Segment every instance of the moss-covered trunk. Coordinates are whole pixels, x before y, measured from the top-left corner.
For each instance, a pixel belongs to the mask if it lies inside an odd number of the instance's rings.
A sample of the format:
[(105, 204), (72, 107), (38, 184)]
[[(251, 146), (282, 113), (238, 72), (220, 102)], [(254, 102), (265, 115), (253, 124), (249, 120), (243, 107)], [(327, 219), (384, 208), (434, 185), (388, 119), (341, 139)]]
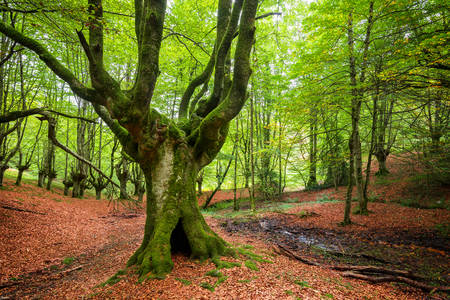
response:
[(209, 228), (200, 212), (195, 193), (195, 185), (198, 172), (198, 168), (192, 156), (191, 150), (183, 143), (176, 143), (168, 138), (160, 147), (151, 162), (140, 164), (145, 176), (147, 187), (147, 216), (143, 241), (141, 246), (129, 260), (128, 265), (138, 265), (140, 274), (145, 275), (150, 272), (157, 277), (162, 276), (171, 271), (173, 264), (171, 257), (172, 252), (180, 251), (201, 260), (225, 254), (229, 251), (224, 241)]

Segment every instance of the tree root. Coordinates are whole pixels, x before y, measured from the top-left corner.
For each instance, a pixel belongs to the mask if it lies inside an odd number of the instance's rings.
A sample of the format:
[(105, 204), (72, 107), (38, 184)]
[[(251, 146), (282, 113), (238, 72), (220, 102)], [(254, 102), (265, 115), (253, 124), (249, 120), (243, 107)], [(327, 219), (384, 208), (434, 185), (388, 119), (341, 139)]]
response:
[(357, 266), (351, 265), (341, 266), (337, 266), (321, 264), (315, 261), (310, 260), (299, 255), (281, 244), (277, 244), (277, 247), (274, 248), (274, 251), (282, 255), (284, 255), (290, 258), (295, 259), (309, 265), (324, 267), (343, 272), (342, 276), (349, 277), (367, 281), (372, 283), (393, 282), (401, 282), (429, 293), (438, 292), (450, 293), (450, 286), (433, 286), (419, 281), (425, 281), (426, 279), (411, 272), (402, 270), (394, 270), (376, 266)]

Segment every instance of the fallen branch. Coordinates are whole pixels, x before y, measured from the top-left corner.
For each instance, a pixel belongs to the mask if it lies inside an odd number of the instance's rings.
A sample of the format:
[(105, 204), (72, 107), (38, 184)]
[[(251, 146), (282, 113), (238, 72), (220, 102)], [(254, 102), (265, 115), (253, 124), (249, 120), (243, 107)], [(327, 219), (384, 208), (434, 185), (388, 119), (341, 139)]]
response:
[(360, 273), (364, 273), (371, 274), (376, 273), (389, 275), (396, 276), (400, 276), (407, 277), (412, 279), (421, 280), (426, 280), (426, 279), (420, 276), (416, 275), (409, 271), (397, 270), (387, 269), (382, 267), (374, 266), (333, 266), (332, 269), (340, 271), (352, 271)]
[(34, 214), (47, 215), (44, 213), (38, 212), (25, 209), (18, 208), (10, 206), (4, 205), (0, 206), (5, 209), (15, 210), (16, 211), (23, 212), (34, 213)]
[(376, 266), (338, 266), (326, 265), (304, 258), (293, 252), (285, 246), (277, 244), (278, 247), (273, 250), (278, 253), (297, 260), (309, 265), (319, 266), (339, 271), (345, 271), (341, 274), (346, 277), (350, 277), (374, 283), (393, 282), (398, 282), (405, 283), (413, 287), (418, 288), (428, 293), (435, 292), (443, 292), (450, 293), (450, 286), (433, 286), (417, 281), (418, 279), (423, 281), (427, 279), (407, 271), (388, 269)]
[(58, 273), (58, 275), (62, 275), (63, 276), (67, 275), (67, 274), (77, 270), (82, 269), (84, 265), (80, 265), (71, 269), (62, 271), (63, 272)]
[(314, 261), (309, 260), (298, 255), (294, 253), (286, 247), (280, 244), (277, 244), (278, 248), (275, 248), (275, 251), (288, 257), (293, 258), (302, 262), (309, 265), (317, 266), (321, 266), (322, 265)]
[(400, 282), (405, 283), (409, 285), (423, 290), (427, 292), (437, 292), (439, 291), (449, 293), (450, 291), (450, 286), (441, 286), (437, 287), (429, 285), (401, 276), (392, 276), (394, 275), (383, 276), (367, 275), (348, 271), (343, 273), (343, 276), (355, 278), (371, 282), (371, 283), (394, 282)]
[(369, 260), (377, 261), (378, 262), (391, 264), (391, 262), (385, 260), (377, 257), (366, 254), (345, 253), (344, 252), (330, 251), (329, 251), (326, 252), (332, 255), (344, 257), (359, 258), (363, 258)]

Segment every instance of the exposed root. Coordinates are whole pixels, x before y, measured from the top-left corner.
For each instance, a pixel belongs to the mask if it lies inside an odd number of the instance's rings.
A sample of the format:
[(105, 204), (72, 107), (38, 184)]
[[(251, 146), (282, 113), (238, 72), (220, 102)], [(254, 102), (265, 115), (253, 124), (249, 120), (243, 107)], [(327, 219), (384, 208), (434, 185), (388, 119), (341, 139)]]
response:
[(398, 282), (405, 283), (413, 287), (415, 287), (427, 292), (443, 292), (450, 293), (450, 286), (434, 286), (418, 281), (419, 280), (423, 281), (426, 279), (411, 272), (402, 270), (396, 270), (388, 269), (376, 266), (356, 266), (352, 265), (342, 266), (336, 266), (321, 264), (319, 263), (300, 256), (289, 249), (285, 246), (278, 244), (276, 245), (279, 246), (274, 248), (275, 252), (310, 265), (323, 267), (339, 271), (343, 271), (342, 275), (367, 281), (372, 283), (393, 282)]

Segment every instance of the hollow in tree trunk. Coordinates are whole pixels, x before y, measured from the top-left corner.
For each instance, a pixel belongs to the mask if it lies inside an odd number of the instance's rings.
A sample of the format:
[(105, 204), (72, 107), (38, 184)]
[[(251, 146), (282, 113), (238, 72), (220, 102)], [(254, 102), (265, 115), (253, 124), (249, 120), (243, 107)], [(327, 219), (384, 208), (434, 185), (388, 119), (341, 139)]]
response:
[(198, 171), (198, 167), (194, 161), (191, 151), (184, 144), (178, 144), (168, 139), (160, 148), (152, 161), (147, 164), (141, 164), (145, 176), (147, 187), (147, 216), (143, 241), (141, 246), (128, 261), (128, 266), (138, 264), (141, 276), (151, 272), (156, 276), (162, 276), (172, 270), (173, 264), (171, 257), (171, 252), (181, 251), (201, 260), (226, 254), (231, 252), (222, 238), (212, 231), (206, 223), (201, 213), (197, 202), (195, 186)]

